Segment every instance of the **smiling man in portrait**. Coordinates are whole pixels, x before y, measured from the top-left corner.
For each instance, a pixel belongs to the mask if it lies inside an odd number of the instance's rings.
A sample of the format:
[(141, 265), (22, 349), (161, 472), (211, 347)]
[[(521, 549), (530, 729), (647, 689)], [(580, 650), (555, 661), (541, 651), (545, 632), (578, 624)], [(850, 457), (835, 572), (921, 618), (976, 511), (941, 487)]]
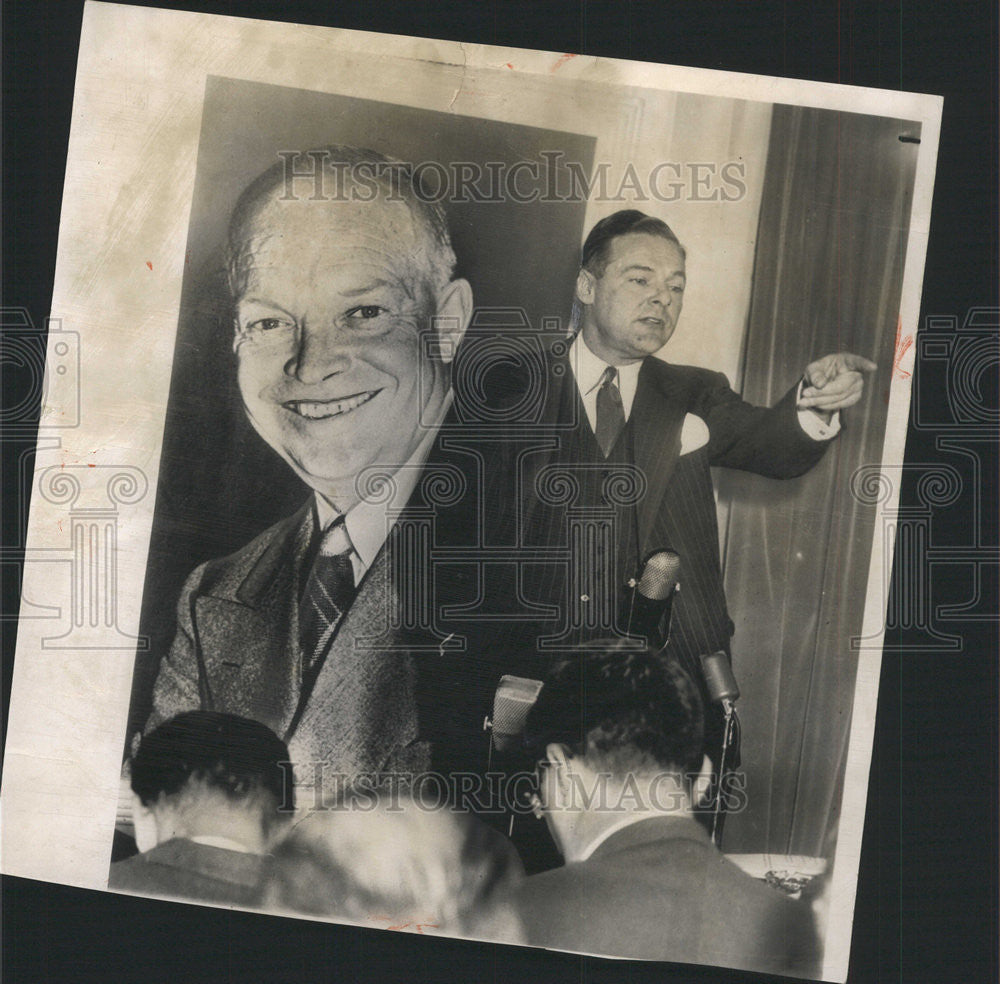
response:
[(179, 600), (176, 640), (158, 670), (150, 725), (197, 706), (260, 720), (289, 742), (293, 761), (318, 763), (349, 776), (368, 771), (427, 768), (430, 750), (418, 724), (416, 666), (404, 646), (390, 643), (375, 650), (358, 643), (385, 628), (394, 580), (388, 540), (405, 509), (421, 502), (421, 481), (435, 452), (435, 437), (452, 404), (451, 363), (472, 312), (470, 284), (453, 276), (455, 260), (443, 211), (418, 195), (405, 166), (378, 153), (341, 146), (308, 153), (321, 164), (313, 194), (288, 179), (287, 160), (280, 161), (252, 182), (239, 199), (230, 222), (228, 272), (235, 312), (234, 343), (242, 403), (255, 430), (313, 492), (302, 507), (232, 555), (202, 564), (188, 578)]

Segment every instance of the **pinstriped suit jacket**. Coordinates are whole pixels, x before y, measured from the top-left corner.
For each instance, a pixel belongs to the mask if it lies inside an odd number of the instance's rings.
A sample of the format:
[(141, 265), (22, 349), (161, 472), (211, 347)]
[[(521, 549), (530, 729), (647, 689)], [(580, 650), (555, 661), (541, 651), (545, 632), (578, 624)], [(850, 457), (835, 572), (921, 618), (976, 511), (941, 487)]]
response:
[[(803, 432), (797, 420), (794, 388), (772, 409), (756, 407), (744, 402), (731, 388), (722, 374), (699, 368), (671, 365), (651, 356), (643, 362), (629, 420), (612, 458), (632, 461), (645, 478), (646, 491), (634, 508), (634, 535), (619, 537), (615, 570), (634, 573), (649, 552), (668, 547), (677, 551), (682, 561), (681, 588), (673, 608), (672, 648), (689, 666), (697, 667), (697, 657), (720, 649), (728, 651), (733, 628), (726, 606), (719, 557), (719, 536), (710, 466), (734, 467), (775, 478), (790, 478), (803, 474), (821, 458), (829, 442), (815, 441)], [(603, 461), (586, 416), (572, 372), (565, 362), (553, 361), (545, 416), (554, 426), (555, 448), (528, 458), (522, 483), (525, 497), (523, 520), (526, 539), (537, 545), (564, 535), (564, 508), (542, 504), (537, 493), (537, 479), (543, 468), (553, 465)], [(566, 589), (555, 565), (537, 575), (526, 591), (534, 602), (554, 601)], [(681, 435), (687, 415), (695, 415), (708, 426), (709, 442), (690, 453), (681, 454)]]

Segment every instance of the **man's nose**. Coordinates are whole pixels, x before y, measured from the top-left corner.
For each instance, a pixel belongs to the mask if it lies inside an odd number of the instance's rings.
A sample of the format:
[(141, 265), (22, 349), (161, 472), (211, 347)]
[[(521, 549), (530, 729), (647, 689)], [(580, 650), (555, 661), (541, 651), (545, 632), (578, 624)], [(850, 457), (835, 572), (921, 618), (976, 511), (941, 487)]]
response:
[(335, 326), (313, 326), (306, 323), (301, 326), (297, 339), (295, 351), (285, 366), (285, 373), (307, 384), (316, 383), (346, 370), (350, 363), (350, 357), (343, 339)]
[(669, 308), (672, 304), (673, 296), (670, 286), (663, 286), (655, 289), (653, 297), (653, 302), (665, 308)]

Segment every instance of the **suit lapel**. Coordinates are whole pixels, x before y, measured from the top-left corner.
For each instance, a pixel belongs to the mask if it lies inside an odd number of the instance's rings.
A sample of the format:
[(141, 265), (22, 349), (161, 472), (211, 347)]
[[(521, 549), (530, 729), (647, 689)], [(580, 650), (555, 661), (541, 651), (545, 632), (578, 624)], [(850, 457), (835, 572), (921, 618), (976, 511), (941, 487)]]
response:
[(644, 362), (640, 370), (638, 385), (630, 417), (632, 426), (634, 462), (646, 478), (647, 492), (638, 505), (639, 547), (642, 553), (667, 544), (651, 544), (649, 540), (665, 491), (680, 455), (680, 439), (685, 410), (679, 394), (671, 392), (668, 383), (669, 367), (650, 356)]
[(281, 735), (285, 732), (295, 713), (301, 685), (301, 672), (298, 642), (298, 591), (301, 568), (308, 554), (314, 526), (312, 499), (282, 526), (233, 591), (221, 585), (196, 599), (196, 623), (199, 627), (201, 649), (205, 654), (223, 653), (226, 659), (206, 660), (213, 705), (260, 720)]
[(352, 777), (361, 772), (378, 771), (399, 761), (398, 751), (413, 743), (417, 736), (417, 719), (414, 699), (415, 674), (410, 651), (398, 643), (388, 624), (392, 608), (389, 553), (384, 545), (360, 586), (353, 604), (344, 617), (289, 742), (292, 759), (299, 762), (324, 762), (333, 771)]

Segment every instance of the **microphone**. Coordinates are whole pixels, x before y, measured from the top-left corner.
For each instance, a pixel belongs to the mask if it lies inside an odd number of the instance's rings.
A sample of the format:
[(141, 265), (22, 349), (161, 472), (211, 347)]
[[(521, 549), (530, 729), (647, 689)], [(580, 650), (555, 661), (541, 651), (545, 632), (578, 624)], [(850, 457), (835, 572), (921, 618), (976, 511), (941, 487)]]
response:
[(733, 703), (740, 697), (740, 691), (731, 667), (730, 661), (725, 652), (720, 650), (710, 655), (702, 655), (700, 659), (709, 696), (715, 702), (724, 705)]
[(515, 750), (519, 747), (528, 715), (543, 686), (542, 681), (509, 675), (503, 675), (495, 693), (492, 716), (484, 722), (484, 729), (492, 729), (492, 748), (501, 753)]
[(673, 600), (680, 586), (678, 581), (681, 565), (680, 556), (670, 548), (653, 552), (645, 562), (640, 579), (634, 584), (628, 620), (627, 635), (645, 635), (650, 646), (661, 650), (669, 640)]
[(728, 765), (727, 760), (739, 754), (740, 725), (734, 704), (741, 694), (731, 667), (730, 659), (725, 652), (720, 650), (708, 655), (701, 655), (700, 660), (707, 691), (710, 699), (722, 706), (724, 717), (723, 731), (714, 788), (709, 792), (712, 814), (711, 834), (714, 843), (721, 849), (723, 823), (729, 805), (724, 800), (724, 789), (727, 784), (727, 776), (734, 766)]

